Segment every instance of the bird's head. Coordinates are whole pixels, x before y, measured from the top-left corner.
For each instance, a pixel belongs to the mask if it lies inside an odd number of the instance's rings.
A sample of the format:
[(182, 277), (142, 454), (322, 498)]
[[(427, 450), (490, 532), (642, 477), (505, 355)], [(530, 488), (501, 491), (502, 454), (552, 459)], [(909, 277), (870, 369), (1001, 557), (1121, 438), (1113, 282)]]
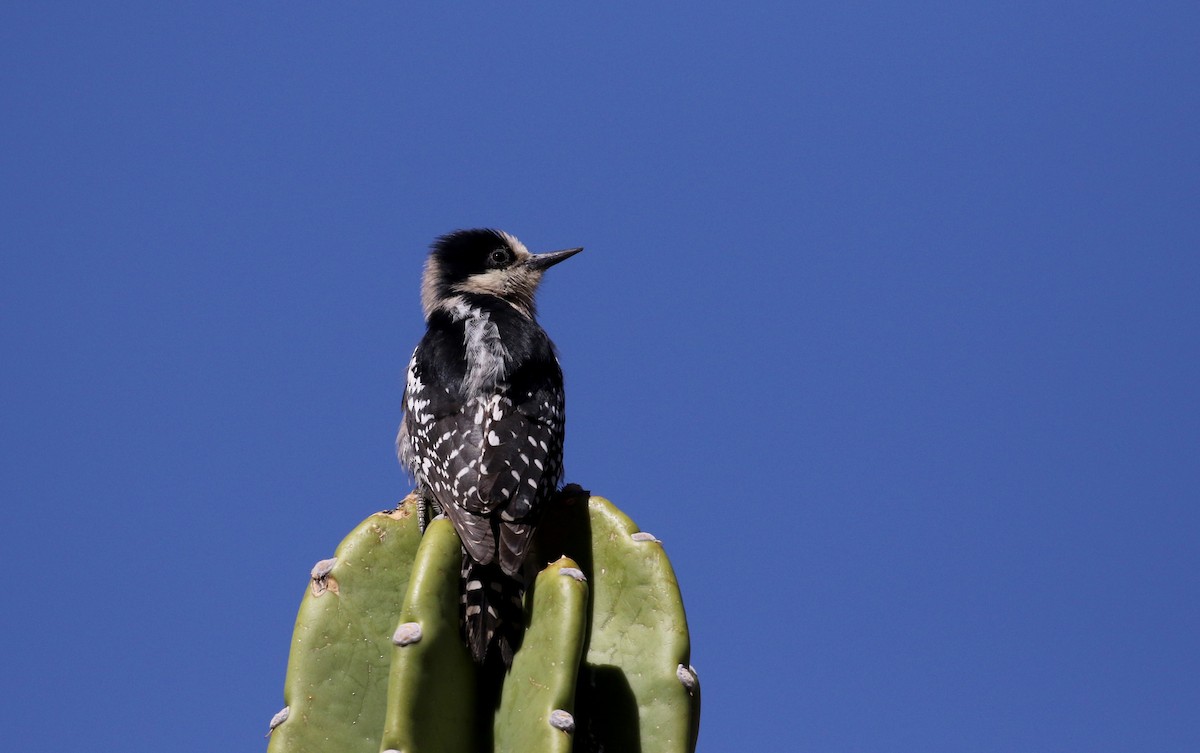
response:
[(491, 229), (472, 229), (452, 232), (437, 239), (433, 245), (423, 273), (422, 302), (426, 319), (436, 310), (453, 306), (460, 295), (471, 294), (500, 298), (530, 318), (534, 315), (534, 296), (544, 270), (580, 252), (582, 247), (540, 254), (532, 254), (513, 236), (503, 231)]

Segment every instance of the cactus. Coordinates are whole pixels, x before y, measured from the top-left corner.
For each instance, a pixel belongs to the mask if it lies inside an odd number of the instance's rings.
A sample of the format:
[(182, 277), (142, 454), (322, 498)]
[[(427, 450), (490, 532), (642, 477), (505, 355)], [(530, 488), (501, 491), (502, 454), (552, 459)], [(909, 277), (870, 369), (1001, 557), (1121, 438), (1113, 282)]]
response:
[(579, 667), (587, 625), (588, 588), (585, 577), (574, 561), (562, 556), (538, 575), (530, 595), (530, 620), (522, 645), (504, 682), (500, 705), (494, 720), (494, 749), (504, 751), (543, 751), (547, 753), (570, 753), (575, 725), (573, 713)]
[(385, 716), (391, 643), (410, 576), (410, 568), (422, 539), (416, 520), (415, 500), (408, 499), (393, 511), (373, 514), (350, 533), (338, 547), (333, 558), (316, 563), (296, 621), (285, 682), (283, 720), (273, 722), (268, 753), (326, 753), (334, 748), (345, 753), (378, 753)]
[(558, 751), (639, 750), (643, 753), (689, 753), (695, 748), (699, 719), (699, 683), (689, 663), (690, 645), (677, 583), (660, 543), (604, 499), (576, 490), (563, 493), (538, 528), (537, 557), (550, 564), (538, 575), (526, 597), (527, 630), (496, 702), (471, 660), (458, 631), (460, 545), (449, 521), (433, 520), (421, 538), (416, 522), (416, 497), (410, 496), (394, 511), (370, 516), (339, 545), (334, 559), (319, 562), (298, 616), (285, 687), (285, 709), (272, 720), (268, 753), (421, 751)]
[(383, 728), (382, 745), (383, 750), (459, 752), (470, 753), (475, 750), (475, 668), (460, 636), (459, 623), (460, 572), (461, 557), (459, 540), (450, 521), (440, 517), (429, 524), (417, 555), (398, 626), (393, 634), (394, 649), (387, 692), (387, 717)]
[(589, 578), (592, 596), (589, 611), (593, 622), (580, 676), (576, 723), (582, 750), (640, 750), (644, 753), (670, 753), (694, 751), (698, 730), (700, 701), (698, 680), (690, 663), (690, 643), (682, 601), (674, 574), (661, 544), (654, 536), (640, 531), (630, 519), (603, 497), (567, 497), (547, 515), (538, 533), (542, 547), (561, 548), (576, 558)]

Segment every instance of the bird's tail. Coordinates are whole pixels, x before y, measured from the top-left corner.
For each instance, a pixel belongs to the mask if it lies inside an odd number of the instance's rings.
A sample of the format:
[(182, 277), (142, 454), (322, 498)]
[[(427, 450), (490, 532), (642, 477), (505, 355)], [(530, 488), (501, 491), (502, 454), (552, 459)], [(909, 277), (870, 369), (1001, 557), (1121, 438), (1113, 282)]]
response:
[(506, 574), (497, 563), (484, 565), (474, 562), (464, 550), (461, 571), (464, 584), (462, 601), (463, 607), (463, 623), (466, 643), (476, 663), (483, 664), (490, 659), (502, 661), (504, 668), (511, 666), (514, 653), (519, 648), (524, 629), (524, 615), (523, 598), (525, 590), (524, 582)]

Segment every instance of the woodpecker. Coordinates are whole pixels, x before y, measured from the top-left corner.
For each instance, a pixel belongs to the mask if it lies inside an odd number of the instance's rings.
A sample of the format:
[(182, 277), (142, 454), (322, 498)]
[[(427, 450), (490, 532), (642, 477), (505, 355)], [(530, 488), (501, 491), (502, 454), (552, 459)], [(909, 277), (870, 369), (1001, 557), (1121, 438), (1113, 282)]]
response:
[(561, 481), (564, 431), (564, 396), (562, 372), (551, 340), (537, 322), (534, 296), (545, 270), (583, 250), (576, 248), (534, 255), (511, 234), (491, 228), (454, 231), (435, 240), (424, 269), (420, 296), (428, 329), (413, 354), (407, 370), (403, 419), (397, 439), (399, 461), (414, 476), (421, 498), (421, 521), (431, 509), (450, 518), (462, 542), (463, 618), (464, 639), (476, 663), (484, 664), (492, 655), (509, 667), (523, 630), (522, 599), (528, 578), (523, 568), (540, 514)]

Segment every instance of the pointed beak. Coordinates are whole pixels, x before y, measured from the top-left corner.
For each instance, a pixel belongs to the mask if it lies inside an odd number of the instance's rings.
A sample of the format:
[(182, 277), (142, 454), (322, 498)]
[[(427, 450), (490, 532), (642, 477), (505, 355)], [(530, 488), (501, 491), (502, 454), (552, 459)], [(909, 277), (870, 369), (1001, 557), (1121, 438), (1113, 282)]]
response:
[(534, 255), (524, 263), (528, 267), (537, 270), (544, 270), (582, 251), (583, 247), (579, 247)]

